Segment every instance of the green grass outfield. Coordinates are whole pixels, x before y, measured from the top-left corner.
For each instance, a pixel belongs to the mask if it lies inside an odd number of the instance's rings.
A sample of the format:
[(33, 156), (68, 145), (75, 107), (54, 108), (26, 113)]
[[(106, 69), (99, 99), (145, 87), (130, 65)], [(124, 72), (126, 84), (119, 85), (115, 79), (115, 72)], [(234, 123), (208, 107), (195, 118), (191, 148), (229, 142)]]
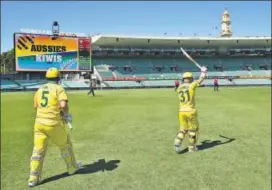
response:
[[(271, 172), (271, 99), (270, 88), (260, 87), (256, 88), (221, 88), (219, 93), (214, 93), (212, 88), (198, 88), (196, 101), (199, 111), (200, 130), (199, 143), (203, 149), (198, 152), (176, 155), (173, 149), (173, 143), (178, 127), (177, 111), (179, 106), (174, 89), (156, 89), (114, 90), (96, 91), (97, 97), (86, 96), (86, 91), (77, 91), (69, 92), (70, 108), (74, 120), (73, 124), (74, 128), (72, 135), (77, 158), (87, 166), (76, 175), (67, 177), (64, 173), (65, 165), (59, 154), (59, 150), (52, 145), (48, 150), (44, 165), (43, 176), (45, 183), (33, 189), (49, 189), (60, 190), (64, 189), (123, 190), (258, 190), (270, 190)], [(14, 93), (2, 93), (1, 102), (1, 189), (6, 190), (27, 189), (27, 182), (29, 171), (29, 162), (32, 151), (33, 142), (33, 135), (32, 131), (35, 114), (33, 107), (33, 92), (18, 92)], [(220, 135), (236, 139), (228, 143), (228, 139), (221, 137)], [(186, 139), (184, 145), (188, 145)]]

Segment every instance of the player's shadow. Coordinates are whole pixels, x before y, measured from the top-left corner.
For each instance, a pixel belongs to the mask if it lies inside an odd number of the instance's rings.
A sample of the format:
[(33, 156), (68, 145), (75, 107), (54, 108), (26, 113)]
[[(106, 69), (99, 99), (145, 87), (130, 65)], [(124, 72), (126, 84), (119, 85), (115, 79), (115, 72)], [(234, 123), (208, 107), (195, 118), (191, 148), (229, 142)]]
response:
[(198, 149), (199, 151), (212, 148), (216, 146), (220, 146), (221, 145), (230, 143), (235, 140), (235, 138), (231, 138), (225, 137), (220, 135), (220, 137), (227, 139), (227, 140), (223, 142), (220, 140), (210, 141), (212, 140), (205, 140), (200, 143), (202, 144), (198, 146)]
[[(235, 140), (235, 138), (230, 138), (220, 135), (218, 135), (222, 138), (227, 139), (226, 141), (216, 140), (212, 141), (210, 140), (206, 140), (202, 141), (200, 145), (197, 146), (198, 150), (198, 151), (202, 151), (203, 150), (212, 148), (218, 146), (226, 144), (231, 142)], [(188, 148), (187, 148), (183, 150), (180, 154), (182, 154), (188, 152)]]
[[(96, 162), (91, 164), (81, 166), (83, 167), (77, 171), (75, 175), (85, 174), (89, 174), (97, 172), (102, 172), (115, 170), (118, 166), (118, 164), (122, 161), (118, 160), (111, 160), (107, 162), (106, 163), (105, 159), (100, 159)], [(66, 172), (61, 174), (60, 174), (44, 179), (41, 184), (42, 184), (58, 180), (62, 178), (69, 177), (68, 173)]]

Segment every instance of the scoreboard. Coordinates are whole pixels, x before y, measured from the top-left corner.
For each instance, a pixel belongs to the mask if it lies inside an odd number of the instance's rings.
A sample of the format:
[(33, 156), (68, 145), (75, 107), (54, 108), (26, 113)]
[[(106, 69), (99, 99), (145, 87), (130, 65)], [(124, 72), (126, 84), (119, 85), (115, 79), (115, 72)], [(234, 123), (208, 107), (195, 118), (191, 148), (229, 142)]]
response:
[(79, 65), (79, 70), (90, 70), (91, 54), (91, 39), (85, 38), (78, 38), (78, 49)]
[(16, 71), (46, 71), (50, 67), (55, 67), (62, 71), (91, 71), (91, 39), (84, 37), (60, 36), (56, 38), (50, 35), (32, 34), (15, 33), (14, 36), (15, 61), (16, 67)]

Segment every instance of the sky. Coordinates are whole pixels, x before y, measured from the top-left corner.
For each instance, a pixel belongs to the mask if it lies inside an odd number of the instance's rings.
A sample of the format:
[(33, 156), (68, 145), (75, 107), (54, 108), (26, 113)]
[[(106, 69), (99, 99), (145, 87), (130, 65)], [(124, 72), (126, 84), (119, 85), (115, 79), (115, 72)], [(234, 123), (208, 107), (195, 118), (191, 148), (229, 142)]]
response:
[[(23, 28), (47, 30), (51, 30), (53, 21), (58, 21), (60, 26), (60, 31), (71, 32), (78, 32), (92, 35), (98, 33), (105, 34), (146, 35), (163, 36), (165, 32), (170, 36), (178, 36), (181, 32), (183, 36), (192, 36), (195, 32), (198, 36), (219, 35), (221, 26), (222, 14), (226, 6), (231, 16), (233, 36), (271, 36), (271, 1), (201, 1), (197, 2), (191, 1), (184, 2), (172, 1), (114, 1), (58, 1), (60, 2), (52, 1), (31, 1), (25, 2), (21, 1), (15, 2), (1, 1), (1, 52), (6, 51), (13, 48), (13, 33), (18, 32)], [(218, 30), (212, 28), (217, 25)]]

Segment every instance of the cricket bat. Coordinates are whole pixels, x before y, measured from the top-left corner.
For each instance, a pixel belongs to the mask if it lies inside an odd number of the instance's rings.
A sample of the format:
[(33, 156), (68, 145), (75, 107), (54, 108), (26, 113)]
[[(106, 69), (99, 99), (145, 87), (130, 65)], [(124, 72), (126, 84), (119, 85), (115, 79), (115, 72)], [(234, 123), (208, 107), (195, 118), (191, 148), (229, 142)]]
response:
[(180, 48), (181, 50), (186, 57), (192, 62), (200, 69), (201, 69), (201, 66), (188, 54), (181, 46)]
[(70, 122), (67, 122), (68, 127), (71, 131), (73, 128)]

